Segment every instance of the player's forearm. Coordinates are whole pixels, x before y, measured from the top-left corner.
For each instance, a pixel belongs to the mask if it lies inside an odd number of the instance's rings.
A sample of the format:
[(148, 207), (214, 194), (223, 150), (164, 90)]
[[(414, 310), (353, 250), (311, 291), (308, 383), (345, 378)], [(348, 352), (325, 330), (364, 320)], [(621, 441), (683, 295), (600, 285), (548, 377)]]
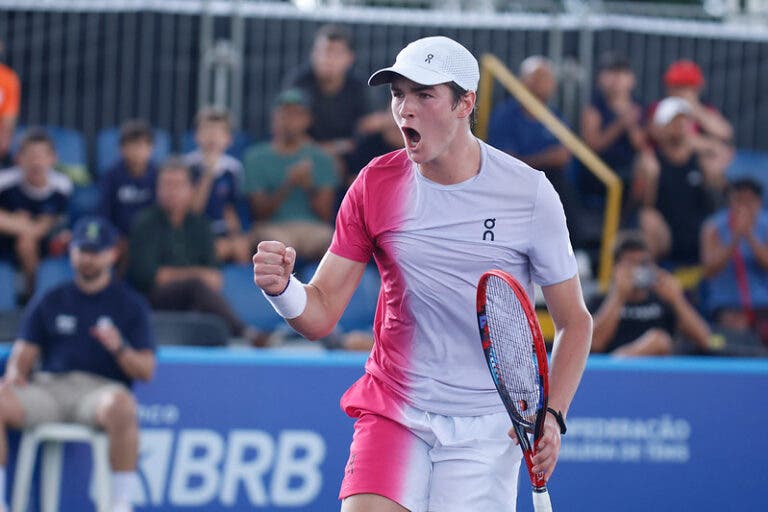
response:
[(678, 320), (680, 329), (685, 336), (692, 340), (700, 347), (704, 349), (708, 349), (711, 332), (707, 324), (701, 316), (695, 310), (684, 297), (674, 302), (673, 307)]
[(304, 285), (307, 295), (307, 303), (303, 313), (296, 318), (288, 320), (289, 325), (304, 337), (310, 340), (318, 340), (328, 335), (332, 332), (340, 317), (343, 311), (343, 307), (333, 302), (333, 298), (324, 293), (317, 287), (310, 284)]
[(149, 350), (135, 350), (129, 347), (120, 350), (120, 353), (115, 356), (118, 363), (124, 373), (133, 379), (144, 381), (149, 381), (154, 374), (155, 366), (155, 357), (153, 352)]
[(9, 381), (13, 382), (17, 382), (21, 379), (25, 380), (30, 374), (36, 363), (39, 353), (39, 348), (33, 344), (23, 340), (19, 340), (14, 343), (7, 365), (4, 378)]
[(18, 217), (12, 213), (4, 210), (0, 210), (0, 233), (13, 236), (17, 236), (18, 235), (29, 227), (29, 223), (25, 221), (20, 221)]
[(754, 255), (757, 262), (763, 269), (768, 270), (768, 244), (763, 243), (755, 236), (754, 232), (750, 232), (750, 234), (746, 238), (749, 245)]
[(584, 308), (578, 314), (574, 314), (567, 324), (557, 328), (550, 366), (550, 383), (549, 406), (560, 411), (566, 415), (579, 384), (585, 367), (591, 344), (592, 326), (592, 318)]
[(593, 330), (591, 347), (594, 352), (603, 352), (615, 334), (619, 325), (621, 309), (624, 303), (612, 293), (608, 295), (605, 300), (594, 316), (593, 323)]

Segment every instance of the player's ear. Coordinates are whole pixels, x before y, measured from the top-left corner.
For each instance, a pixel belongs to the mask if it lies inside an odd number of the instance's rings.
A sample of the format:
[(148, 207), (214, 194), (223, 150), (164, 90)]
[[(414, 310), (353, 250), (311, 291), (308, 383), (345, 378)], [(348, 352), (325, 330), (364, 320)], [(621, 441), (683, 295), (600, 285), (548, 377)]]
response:
[(460, 97), (455, 110), (459, 118), (466, 118), (471, 116), (474, 110), (476, 102), (476, 91), (468, 91)]

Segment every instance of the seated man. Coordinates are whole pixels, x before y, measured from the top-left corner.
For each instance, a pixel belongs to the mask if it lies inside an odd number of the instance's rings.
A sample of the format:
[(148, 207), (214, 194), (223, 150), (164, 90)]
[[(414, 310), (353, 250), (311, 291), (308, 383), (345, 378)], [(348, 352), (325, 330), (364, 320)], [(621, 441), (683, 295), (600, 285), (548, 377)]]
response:
[(195, 213), (204, 213), (210, 222), (215, 238), (215, 247), (216, 259), (221, 262), (249, 263), (251, 257), (250, 248), (247, 237), (242, 233), (242, 227), (236, 208), (237, 202), (240, 197), (243, 174), (242, 163), (225, 152), (232, 142), (232, 129), (230, 117), (227, 111), (213, 107), (203, 108), (197, 115), (195, 138), (198, 148), (184, 157), (186, 163), (190, 166), (195, 182), (195, 197), (193, 205)]
[(161, 310), (206, 312), (218, 315), (228, 324), (232, 335), (248, 339), (252, 345), (261, 346), (266, 343), (266, 336), (247, 326), (238, 318), (222, 294), (222, 274), (216, 266), (213, 234), (207, 218), (193, 212), (194, 189), (190, 170), (181, 159), (171, 158), (162, 165), (159, 172), (157, 186), (157, 204), (144, 210), (137, 219), (130, 238), (128, 277), (130, 282), (140, 291), (148, 296), (153, 308)]
[(676, 97), (669, 97), (660, 102), (654, 113), (652, 137), (655, 147), (643, 153), (636, 161), (635, 177), (642, 206), (637, 220), (655, 260), (668, 262), (675, 265), (695, 265), (699, 263), (699, 233), (704, 220), (711, 214), (723, 191), (728, 157), (716, 146), (704, 146), (700, 145), (693, 129), (692, 107), (686, 100)]
[[(647, 145), (645, 132), (642, 126), (642, 106), (633, 94), (636, 83), (636, 78), (628, 59), (614, 52), (607, 52), (601, 56), (591, 103), (585, 106), (581, 112), (580, 133), (585, 142), (621, 179), (625, 191), (624, 204), (625, 208), (635, 207), (635, 199), (631, 195), (634, 163), (636, 156)], [(583, 168), (579, 173), (581, 191), (605, 199), (605, 186), (593, 175)]]
[(645, 242), (638, 236), (629, 235), (619, 241), (614, 251), (615, 264), (610, 290), (593, 316), (594, 321), (592, 347), (592, 352), (606, 352), (622, 356), (646, 356), (671, 354), (674, 348), (673, 339), (677, 331), (693, 342), (704, 352), (708, 349), (710, 334), (708, 325), (687, 300), (680, 284), (673, 275), (655, 266)]
[(67, 232), (60, 229), (66, 226), (69, 198), (74, 187), (69, 179), (52, 168), (57, 161), (53, 141), (44, 130), (31, 129), (22, 137), (17, 156), (18, 165), (0, 174), (0, 258), (5, 257), (16, 260), (22, 271), (25, 279), (24, 295), (29, 296), (33, 291), (35, 274), (40, 258), (51, 252), (57, 253), (66, 249)]
[(366, 130), (366, 125), (376, 124), (376, 115), (370, 116), (370, 100), (365, 81), (355, 74), (352, 69), (355, 59), (353, 39), (351, 32), (344, 26), (333, 24), (321, 26), (314, 37), (309, 62), (295, 71), (286, 81), (285, 85), (287, 89), (299, 88), (306, 94), (311, 112), (311, 124), (308, 128), (308, 134), (315, 141), (329, 154), (336, 158), (341, 159), (354, 149), (354, 137), (359, 129)]
[(763, 191), (759, 183), (749, 177), (731, 181), (728, 190), (728, 207), (715, 214), (706, 221), (702, 229), (702, 263), (707, 291), (706, 305), (718, 326), (735, 332), (756, 332), (762, 339), (763, 343), (768, 344), (768, 213), (763, 208)]
[[(113, 470), (111, 495), (113, 512), (130, 512), (130, 491), (137, 463), (139, 433), (135, 399), (131, 392), (132, 380), (151, 380), (155, 366), (155, 342), (150, 328), (148, 304), (142, 297), (112, 276), (111, 270), (116, 258), (116, 233), (107, 221), (99, 217), (84, 217), (74, 226), (69, 258), (76, 273), (74, 279), (34, 298), (27, 308), (22, 319), (18, 338), (13, 347), (0, 390), (0, 428), (25, 428), (48, 422), (73, 422), (104, 429), (110, 440), (110, 462)], [(7, 455), (7, 441), (3, 431), (0, 436), (0, 510), (4, 510), (5, 470)]]
[(299, 89), (290, 89), (280, 94), (272, 113), (272, 141), (258, 145), (247, 151), (245, 158), (246, 188), (256, 221), (252, 230), (252, 244), (254, 248), (261, 240), (281, 240), (295, 248), (299, 257), (308, 260), (320, 259), (329, 246), (333, 232), (331, 224), (334, 216), (334, 193), (339, 180), (334, 168), (333, 160), (312, 141), (307, 133), (311, 120), (311, 115), (306, 97)]

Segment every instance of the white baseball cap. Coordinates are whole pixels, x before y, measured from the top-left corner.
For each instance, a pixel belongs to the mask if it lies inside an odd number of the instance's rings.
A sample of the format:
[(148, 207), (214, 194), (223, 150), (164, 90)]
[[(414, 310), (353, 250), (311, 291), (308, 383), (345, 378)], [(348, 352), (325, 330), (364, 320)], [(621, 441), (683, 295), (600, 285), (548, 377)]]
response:
[(400, 75), (421, 85), (435, 85), (450, 82), (454, 82), (465, 90), (476, 91), (478, 86), (479, 78), (479, 68), (477, 60), (464, 46), (449, 38), (442, 36), (434, 36), (420, 39), (410, 43), (400, 51), (393, 66), (381, 69), (372, 74), (368, 81), (369, 86), (375, 86), (391, 82), (395, 74)]
[(692, 115), (692, 108), (689, 102), (683, 98), (670, 96), (659, 102), (654, 112), (653, 119), (653, 123), (660, 126), (665, 126), (670, 122), (678, 115)]

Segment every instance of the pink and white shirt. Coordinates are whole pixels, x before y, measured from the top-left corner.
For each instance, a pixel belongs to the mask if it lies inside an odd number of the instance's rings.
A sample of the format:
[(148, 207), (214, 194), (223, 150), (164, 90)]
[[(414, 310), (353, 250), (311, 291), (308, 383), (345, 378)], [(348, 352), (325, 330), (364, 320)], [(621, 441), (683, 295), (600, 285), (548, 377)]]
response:
[(377, 158), (364, 168), (347, 193), (336, 220), (336, 228), (330, 251), (335, 255), (365, 263), (373, 256), (383, 280), (374, 321), (375, 344), (365, 368), (397, 404), (404, 402), (424, 411), (453, 416), (472, 416), (504, 411), (488, 371), (479, 339), (475, 307), (476, 287), (480, 274), (495, 267), (514, 275), (533, 298), (533, 282), (544, 286), (558, 283), (575, 276), (577, 269), (559, 197), (543, 173), (480, 141), (481, 165), (479, 174), (459, 184), (441, 185), (426, 179), (402, 149)]

